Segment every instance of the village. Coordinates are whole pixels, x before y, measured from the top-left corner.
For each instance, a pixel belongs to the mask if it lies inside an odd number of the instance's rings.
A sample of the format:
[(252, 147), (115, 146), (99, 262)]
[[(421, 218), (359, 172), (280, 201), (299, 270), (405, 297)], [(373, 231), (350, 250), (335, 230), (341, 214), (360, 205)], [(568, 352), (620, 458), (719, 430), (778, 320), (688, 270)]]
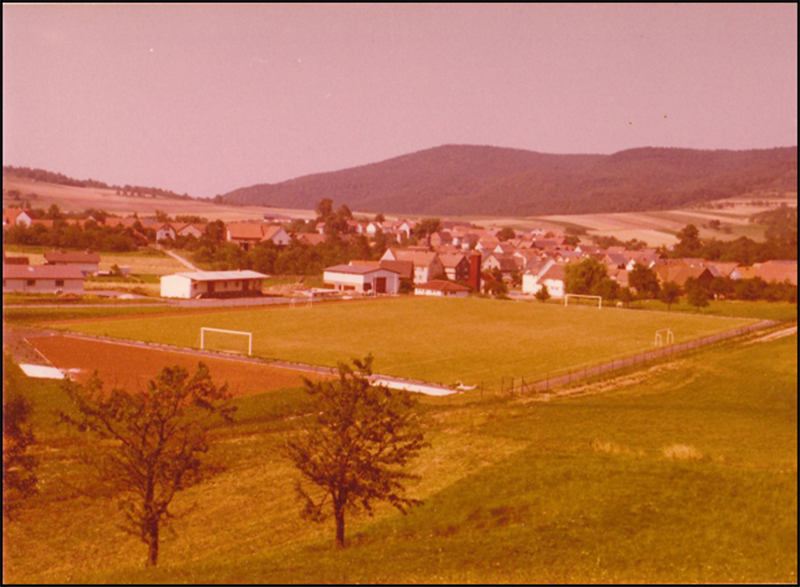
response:
[[(553, 228), (518, 231), (506, 226), (485, 228), (465, 221), (388, 219), (378, 214), (373, 220), (354, 218), (351, 212), (341, 217), (296, 218), (268, 212), (260, 220), (216, 223), (217, 238), (248, 253), (264, 247), (276, 252), (292, 247), (322, 247), (332, 239), (353, 243), (360, 242), (371, 258), (346, 255), (343, 262), (323, 267), (321, 288), (300, 284), (289, 294), (315, 297), (396, 295), (400, 293), (429, 296), (462, 297), (475, 293), (519, 299), (562, 300), (567, 294), (591, 294), (623, 304), (642, 297), (656, 298), (660, 291), (674, 287), (680, 296), (696, 285), (703, 287), (711, 298), (770, 299), (787, 293), (763, 292), (768, 284), (793, 287), (796, 300), (797, 261), (772, 259), (749, 264), (678, 255), (665, 247), (612, 245), (604, 248)], [(41, 219), (30, 209), (9, 207), (3, 211), (4, 236), (10, 231), (45, 233), (56, 225), (81, 230), (88, 226), (120, 230), (142, 248), (155, 247), (179, 256), (189, 270), (160, 277), (160, 297), (168, 299), (259, 297), (263, 282), (273, 276), (241, 265), (218, 271), (201, 269), (185, 259), (193, 244), (208, 238), (209, 222), (183, 222), (146, 217), (114, 217), (101, 213), (83, 218)], [(86, 278), (110, 276), (112, 271), (100, 271), (101, 253), (58, 249), (44, 252), (44, 264), (31, 264), (24, 255), (4, 254), (3, 292), (75, 295), (84, 294)], [(603, 268), (603, 279), (593, 284), (568, 279), (570, 268), (581, 264)], [(130, 267), (114, 267), (114, 273), (125, 277)], [(684, 236), (696, 239), (688, 226)]]

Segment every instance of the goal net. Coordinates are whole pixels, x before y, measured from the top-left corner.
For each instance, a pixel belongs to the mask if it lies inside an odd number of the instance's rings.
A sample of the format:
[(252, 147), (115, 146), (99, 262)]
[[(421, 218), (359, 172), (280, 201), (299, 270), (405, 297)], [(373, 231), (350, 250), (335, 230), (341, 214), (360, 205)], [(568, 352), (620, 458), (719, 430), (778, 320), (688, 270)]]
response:
[(573, 305), (586, 305), (597, 306), (598, 308), (602, 308), (602, 296), (575, 294), (566, 294), (564, 298), (565, 302), (565, 306), (569, 306), (571, 301)]
[(200, 348), (204, 350), (208, 349), (229, 352), (245, 352), (245, 348), (248, 356), (252, 356), (252, 333), (250, 332), (228, 330), (205, 327), (201, 327), (201, 337)]

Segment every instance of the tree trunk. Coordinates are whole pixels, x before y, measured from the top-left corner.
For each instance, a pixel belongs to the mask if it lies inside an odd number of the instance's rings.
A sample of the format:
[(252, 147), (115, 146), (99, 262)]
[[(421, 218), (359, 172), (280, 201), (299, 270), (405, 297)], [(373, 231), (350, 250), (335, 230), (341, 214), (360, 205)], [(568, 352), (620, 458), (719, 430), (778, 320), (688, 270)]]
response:
[(334, 512), (336, 527), (336, 549), (343, 549), (345, 545), (345, 529), (344, 508), (340, 507), (336, 507)]
[(158, 520), (149, 522), (147, 545), (148, 543), (148, 556), (147, 567), (156, 567), (159, 551), (159, 525)]

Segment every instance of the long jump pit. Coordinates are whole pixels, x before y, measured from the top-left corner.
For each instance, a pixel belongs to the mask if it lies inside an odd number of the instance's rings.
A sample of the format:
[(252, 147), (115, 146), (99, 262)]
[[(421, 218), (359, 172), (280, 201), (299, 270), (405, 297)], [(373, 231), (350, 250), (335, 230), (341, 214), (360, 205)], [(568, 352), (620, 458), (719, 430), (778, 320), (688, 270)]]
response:
[(79, 337), (56, 335), (57, 336), (28, 337), (28, 342), (56, 367), (78, 382), (85, 383), (96, 369), (106, 389), (115, 387), (133, 392), (145, 390), (149, 381), (154, 379), (164, 367), (177, 365), (186, 369), (191, 376), (196, 370), (199, 362), (205, 363), (216, 386), (227, 382), (231, 396), (238, 397), (303, 386), (304, 377), (314, 382), (331, 378), (327, 375), (239, 360), (213, 357), (188, 351), (184, 352), (149, 348), (128, 343), (93, 340)]

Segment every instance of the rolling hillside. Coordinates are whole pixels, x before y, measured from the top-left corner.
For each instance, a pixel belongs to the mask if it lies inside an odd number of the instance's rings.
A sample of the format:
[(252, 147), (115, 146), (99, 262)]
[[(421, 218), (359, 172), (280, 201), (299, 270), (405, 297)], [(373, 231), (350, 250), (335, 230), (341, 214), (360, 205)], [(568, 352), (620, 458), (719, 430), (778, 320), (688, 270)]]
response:
[(355, 168), (306, 176), (275, 184), (260, 184), (233, 191), (223, 196), (225, 203), (313, 209), (320, 199), (327, 197), (358, 210), (404, 214), (463, 215), (475, 214), (524, 216), (529, 215), (578, 214), (662, 210), (755, 192), (797, 190), (797, 147), (741, 151), (706, 151), (670, 148), (639, 148), (608, 155), (554, 155), (522, 150), (484, 146), (446, 145)]

